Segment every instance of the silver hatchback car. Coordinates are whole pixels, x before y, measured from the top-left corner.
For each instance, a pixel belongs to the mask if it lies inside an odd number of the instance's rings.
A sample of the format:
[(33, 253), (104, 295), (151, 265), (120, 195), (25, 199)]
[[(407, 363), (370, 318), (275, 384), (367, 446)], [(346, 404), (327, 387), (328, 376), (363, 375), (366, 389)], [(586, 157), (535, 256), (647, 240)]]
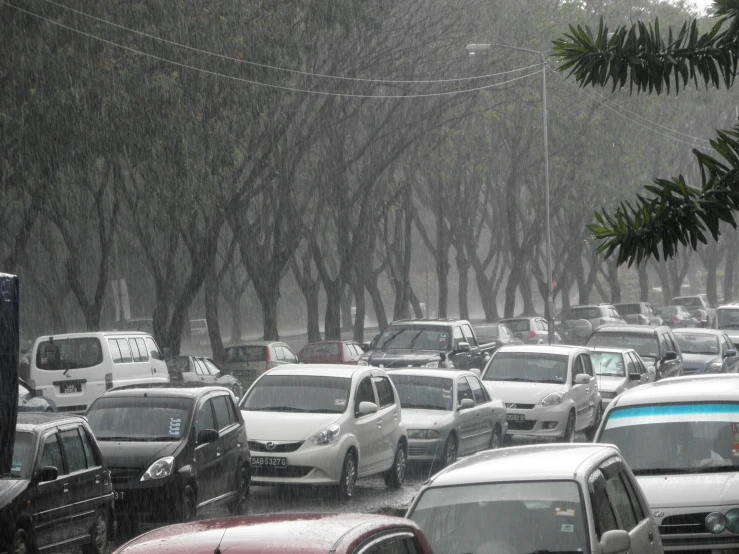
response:
[(537, 553), (659, 554), (663, 552), (659, 531), (637, 482), (618, 450), (611, 445), (559, 445), (552, 444), (515, 447), (478, 453), (436, 474), (422, 487), (406, 516), (421, 526), (435, 553), (511, 554)]

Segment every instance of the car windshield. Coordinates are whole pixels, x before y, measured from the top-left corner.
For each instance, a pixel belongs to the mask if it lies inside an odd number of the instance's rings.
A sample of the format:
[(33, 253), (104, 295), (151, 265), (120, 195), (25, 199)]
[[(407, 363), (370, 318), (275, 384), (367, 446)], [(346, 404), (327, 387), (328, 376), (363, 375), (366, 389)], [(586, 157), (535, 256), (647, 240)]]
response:
[(652, 333), (647, 334), (604, 332), (595, 332), (587, 342), (587, 346), (595, 347), (634, 349), (642, 358), (650, 358), (656, 361), (659, 357), (659, 345), (656, 335)]
[(584, 307), (580, 308), (576, 307), (571, 309), (569, 313), (565, 319), (571, 320), (584, 319), (595, 319), (599, 318), (604, 317), (604, 315), (601, 308), (597, 307)]
[(703, 305), (699, 297), (685, 297), (683, 298), (673, 298), (673, 304), (682, 306), (693, 309), (698, 308), (703, 308)]
[(528, 319), (514, 319), (512, 320), (505, 320), (505, 324), (507, 325), (509, 329), (515, 333), (518, 332), (525, 332), (529, 331), (530, 323)]
[(376, 348), (382, 350), (394, 350), (409, 349), (426, 350), (445, 351), (449, 350), (451, 335), (451, 329), (443, 326), (409, 325), (405, 326), (399, 325), (390, 325), (382, 334), (378, 340)]
[(242, 402), (241, 409), (248, 411), (295, 412), (312, 413), (343, 413), (347, 407), (351, 385), (351, 377), (341, 377), (306, 375), (266, 375), (256, 382)]
[(685, 312), (681, 309), (683, 307), (675, 305), (676, 306), (663, 306), (660, 310), (660, 314), (672, 317), (679, 315), (684, 315)]
[(717, 310), (717, 323), (719, 328), (730, 328), (739, 329), (739, 309), (727, 309), (725, 308)]
[(552, 383), (564, 384), (566, 382), (568, 362), (568, 355), (531, 352), (498, 352), (492, 358), (487, 367), (483, 376), (483, 381), (514, 381)]
[(636, 475), (685, 473), (734, 472), (739, 462), (734, 436), (739, 433), (739, 403), (681, 403), (620, 408), (612, 411), (605, 422), (599, 442), (613, 444), (619, 447), (627, 462)]
[(421, 527), (435, 553), (458, 553), (499, 552), (508, 554), (549, 553), (587, 553), (589, 549), (588, 533), (578, 485), (572, 481), (529, 481), (525, 482), (484, 484), (430, 488), (423, 493), (409, 517)]
[(253, 362), (266, 361), (266, 351), (267, 347), (259, 345), (253, 345), (249, 346), (242, 346), (226, 347), (225, 352), (224, 360), (226, 363), (243, 362)]
[(424, 409), (449, 411), (453, 409), (452, 399), (453, 385), (453, 380), (449, 378), (417, 375), (402, 375), (390, 374), (399, 396), (402, 409)]
[(612, 376), (625, 377), (625, 368), (622, 354), (609, 352), (591, 352), (591, 357), (594, 369), (597, 375), (606, 376)]
[(620, 315), (634, 315), (642, 313), (642, 309), (640, 304), (635, 303), (633, 304), (618, 304), (616, 307)]
[(20, 432), (16, 431), (15, 438), (11, 469), (9, 474), (0, 476), (1, 478), (20, 479), (29, 479), (33, 465), (34, 445), (34, 437), (32, 433), (26, 432)]
[(86, 415), (96, 437), (99, 441), (114, 440), (145, 441), (179, 441), (187, 431), (193, 400), (186, 398), (169, 398), (148, 396), (146, 397), (108, 397), (100, 398), (93, 403)]
[(719, 338), (716, 336), (701, 334), (680, 333), (676, 332), (675, 335), (677, 339), (680, 349), (683, 354), (693, 354), (716, 355), (720, 352)]

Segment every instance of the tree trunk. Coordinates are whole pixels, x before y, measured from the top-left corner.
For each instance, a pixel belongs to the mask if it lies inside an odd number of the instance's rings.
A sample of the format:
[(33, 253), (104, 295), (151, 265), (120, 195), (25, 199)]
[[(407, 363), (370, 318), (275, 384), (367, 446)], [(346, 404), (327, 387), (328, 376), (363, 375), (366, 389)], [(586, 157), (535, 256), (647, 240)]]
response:
[(509, 318), (514, 317), (516, 295), (516, 291), (519, 285), (518, 278), (518, 267), (514, 266), (509, 273), (505, 290), (504, 317)]
[(662, 288), (663, 305), (669, 305), (673, 296), (672, 291), (671, 284), (666, 262), (663, 260), (654, 265)]
[(534, 305), (531, 284), (530, 278), (526, 276), (526, 270), (524, 267), (521, 272), (522, 277), (520, 281), (520, 286), (524, 307), (524, 314), (530, 316), (536, 315), (536, 311)]
[(353, 332), (353, 337), (355, 341), (361, 344), (364, 340), (364, 335), (365, 317), (366, 309), (364, 293), (364, 284), (357, 278), (352, 287), (354, 294), (356, 309), (356, 314), (354, 319)]
[(610, 295), (610, 303), (619, 303), (621, 300), (621, 290), (618, 273), (619, 266), (615, 258), (610, 258), (607, 263), (607, 278), (611, 294)]
[(275, 341), (279, 340), (278, 324), (277, 319), (279, 292), (279, 282), (274, 287), (269, 287), (260, 294), (258, 291), (257, 295), (262, 309), (263, 319), (263, 338), (267, 341)]
[(737, 257), (739, 257), (739, 240), (737, 240), (736, 235), (733, 235), (731, 243), (727, 250), (724, 272), (723, 297), (726, 303), (733, 301), (734, 297), (735, 272)]
[(234, 299), (230, 307), (231, 309), (231, 319), (232, 323), (231, 328), (231, 335), (230, 342), (233, 343), (240, 342), (243, 333), (242, 326), (242, 316), (241, 305), (242, 295), (237, 295)]
[(421, 319), (425, 317), (418, 298), (413, 289), (409, 284), (408, 290), (409, 300), (414, 312), (415, 318)]
[(640, 302), (649, 302), (649, 281), (647, 267), (647, 263), (642, 263), (637, 266), (637, 270), (639, 282), (640, 292)]
[(373, 281), (365, 283), (371, 298), (374, 312), (380, 332), (384, 331), (388, 324), (387, 317), (385, 310), (384, 305), (377, 281), (377, 277), (375, 277)]
[(469, 272), (470, 264), (465, 255), (461, 247), (457, 247), (456, 262), (459, 278), (458, 303), (459, 301), (459, 315), (460, 319), (470, 320), (469, 319), (468, 286), (469, 280)]
[(341, 306), (342, 318), (342, 331), (348, 332), (353, 330), (353, 318), (351, 313), (352, 303), (352, 287), (346, 287), (345, 292), (342, 296)]
[(206, 318), (212, 354), (212, 358), (219, 363), (223, 359), (224, 349), (220, 328), (219, 319), (218, 301), (220, 294), (218, 277), (214, 266), (211, 266), (207, 277), (204, 283), (205, 306)]
[(341, 340), (341, 334), (340, 318), (341, 312), (341, 301), (343, 285), (338, 277), (334, 280), (329, 282), (324, 282), (324, 286), (326, 293), (327, 301), (324, 324), (324, 332), (326, 340)]

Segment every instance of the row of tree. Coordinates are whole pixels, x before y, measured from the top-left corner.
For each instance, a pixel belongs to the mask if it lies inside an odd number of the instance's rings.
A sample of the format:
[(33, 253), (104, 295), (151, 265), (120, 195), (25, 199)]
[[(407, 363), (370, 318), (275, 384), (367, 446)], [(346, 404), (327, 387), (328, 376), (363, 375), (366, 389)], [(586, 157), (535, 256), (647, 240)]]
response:
[[(582, 93), (529, 54), (499, 47), (469, 59), (463, 47), (469, 43), (494, 42), (545, 51), (570, 22), (590, 24), (601, 15), (618, 24), (636, 14), (676, 23), (686, 18), (686, 7), (664, 2), (471, 0), (296, 2), (254, 1), (102, 2), (36, 0), (2, 6), (0, 22), (0, 265), (22, 278), (24, 326), (38, 332), (61, 332), (76, 327), (101, 329), (111, 279), (125, 275), (162, 345), (177, 352), (193, 302), (202, 297), (214, 354), (222, 352), (219, 306), (233, 310), (232, 337), (241, 335), (241, 301), (250, 285), (259, 304), (265, 339), (278, 338), (279, 306), (288, 279), (301, 294), (309, 340), (340, 337), (343, 312), (354, 306), (354, 337), (362, 340), (366, 312), (371, 311), (382, 329), (390, 319), (422, 313), (416, 276), (421, 258), (433, 260), (439, 317), (445, 317), (451, 303), (467, 318), (471, 284), (489, 321), (514, 314), (519, 298), (524, 312), (534, 313), (547, 288), (540, 70), (548, 72), (554, 296), (565, 311), (576, 288), (581, 303), (593, 300), (593, 292), (614, 301), (621, 299), (618, 265), (595, 255), (587, 228), (594, 207), (616, 203), (665, 170), (691, 171), (686, 153), (735, 109), (729, 96), (696, 92), (673, 99), (635, 102), (622, 94)], [(709, 295), (715, 296), (721, 270), (725, 297), (733, 293), (737, 241), (728, 238), (697, 253), (706, 270)], [(638, 268), (641, 298), (649, 298), (649, 270), (659, 278), (666, 300), (685, 278), (692, 258)], [(456, 303), (450, 300), (450, 272), (458, 276)]]

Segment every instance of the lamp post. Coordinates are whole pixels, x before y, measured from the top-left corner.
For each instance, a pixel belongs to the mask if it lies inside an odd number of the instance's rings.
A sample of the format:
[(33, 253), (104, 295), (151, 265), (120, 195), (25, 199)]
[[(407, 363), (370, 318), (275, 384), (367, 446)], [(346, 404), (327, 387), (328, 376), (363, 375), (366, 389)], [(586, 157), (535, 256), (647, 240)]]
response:
[(500, 48), (520, 51), (538, 55), (541, 63), (542, 103), (543, 138), (545, 190), (546, 222), (546, 258), (547, 290), (546, 305), (548, 328), (548, 344), (552, 344), (554, 332), (552, 293), (551, 243), (550, 220), (550, 188), (548, 142), (547, 107), (545, 52), (502, 44), (489, 43), (487, 44), (469, 44), (464, 48), (470, 57), (478, 52), (490, 50), (494, 48)]

